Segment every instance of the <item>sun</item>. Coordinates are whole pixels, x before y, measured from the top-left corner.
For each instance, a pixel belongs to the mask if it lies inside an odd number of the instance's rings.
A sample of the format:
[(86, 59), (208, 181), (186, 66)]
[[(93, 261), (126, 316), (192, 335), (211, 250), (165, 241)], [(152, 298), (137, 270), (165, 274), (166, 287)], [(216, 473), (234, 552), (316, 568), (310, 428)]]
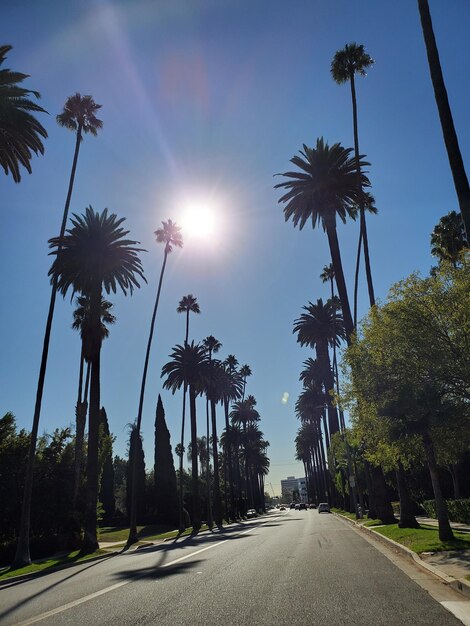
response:
[(207, 240), (213, 237), (217, 228), (217, 220), (215, 211), (210, 205), (201, 203), (202, 204), (190, 204), (184, 211), (181, 218), (181, 224), (183, 237), (202, 239)]

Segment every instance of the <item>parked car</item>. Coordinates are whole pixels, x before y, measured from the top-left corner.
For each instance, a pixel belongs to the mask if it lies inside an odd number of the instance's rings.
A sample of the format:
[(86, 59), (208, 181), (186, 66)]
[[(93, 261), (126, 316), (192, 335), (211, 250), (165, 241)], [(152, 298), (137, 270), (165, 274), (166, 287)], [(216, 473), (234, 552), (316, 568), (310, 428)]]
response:
[(320, 503), (318, 506), (318, 513), (327, 512), (325, 513), (330, 513), (330, 507), (328, 503)]
[(258, 516), (258, 514), (256, 510), (254, 509), (249, 509), (246, 514), (246, 517), (249, 518), (253, 518)]

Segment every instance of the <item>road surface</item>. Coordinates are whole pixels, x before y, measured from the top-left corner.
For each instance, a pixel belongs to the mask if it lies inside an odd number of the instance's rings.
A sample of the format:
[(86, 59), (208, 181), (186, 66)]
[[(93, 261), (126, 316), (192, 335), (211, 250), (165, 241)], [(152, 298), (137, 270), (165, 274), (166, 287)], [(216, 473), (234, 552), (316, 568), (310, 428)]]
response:
[[(300, 511), (288, 510), (232, 526), (222, 532), (203, 533), (197, 537), (183, 539), (59, 571), (42, 577), (0, 588), (0, 624), (95, 625), (205, 625), (306, 625), (319, 624), (349, 626), (456, 626), (462, 623), (394, 563), (350, 525), (332, 515), (319, 513), (315, 510)], [(443, 598), (461, 611), (469, 608), (470, 602), (439, 583), (428, 581), (431, 586), (443, 588)], [(419, 573), (414, 578), (424, 580), (429, 574)], [(403, 568), (417, 568), (408, 563)]]

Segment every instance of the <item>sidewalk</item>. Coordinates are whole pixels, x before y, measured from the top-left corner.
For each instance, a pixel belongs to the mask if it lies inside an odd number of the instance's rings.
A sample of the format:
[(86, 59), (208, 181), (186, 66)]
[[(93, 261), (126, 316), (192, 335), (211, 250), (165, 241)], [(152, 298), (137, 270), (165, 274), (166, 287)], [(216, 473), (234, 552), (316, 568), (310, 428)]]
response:
[[(416, 517), (416, 518), (420, 525), (429, 525), (433, 526), (438, 527), (438, 520), (434, 518), (420, 517)], [(461, 523), (450, 522), (451, 527), (455, 530), (461, 532), (466, 532), (470, 533), (470, 525)]]

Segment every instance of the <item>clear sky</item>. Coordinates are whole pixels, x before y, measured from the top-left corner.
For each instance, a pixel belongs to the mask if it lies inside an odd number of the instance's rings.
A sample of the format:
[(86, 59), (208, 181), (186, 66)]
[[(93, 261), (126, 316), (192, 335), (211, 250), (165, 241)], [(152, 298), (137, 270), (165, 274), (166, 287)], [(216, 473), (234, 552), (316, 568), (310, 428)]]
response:
[[(103, 130), (98, 137), (86, 137), (81, 148), (71, 210), (80, 214), (90, 203), (97, 211), (106, 208), (125, 218), (131, 234), (148, 251), (142, 258), (148, 283), (130, 297), (111, 296), (117, 321), (102, 349), (102, 397), (116, 441), (115, 453), (125, 455), (129, 423), (135, 421), (148, 328), (164, 251), (152, 235), (166, 218), (179, 221), (190, 203), (199, 202), (216, 210), (218, 225), (211, 240), (186, 237), (185, 247), (169, 257), (152, 352), (143, 418), (143, 434), (148, 468), (153, 464), (153, 427), (157, 395), (161, 392), (174, 447), (179, 439), (181, 398), (162, 390), (160, 371), (174, 345), (184, 340), (184, 317), (175, 312), (180, 298), (190, 292), (197, 297), (202, 313), (191, 318), (190, 336), (198, 341), (212, 333), (222, 344), (221, 359), (231, 353), (252, 368), (246, 391), (256, 397), (262, 420), (260, 426), (270, 444), (271, 471), (267, 480), (278, 493), (281, 478), (304, 473), (294, 459), (294, 439), (298, 426), (293, 407), (301, 387), (298, 379), (302, 364), (312, 351), (297, 346), (291, 324), (308, 301), (328, 297), (328, 287), (318, 279), (324, 265), (331, 262), (325, 234), (307, 227), (301, 232), (284, 222), (273, 175), (290, 169), (289, 159), (305, 144), (312, 146), (321, 135), (331, 143), (353, 144), (349, 85), (336, 86), (329, 73), (334, 52), (353, 40), (364, 45), (376, 63), (365, 78), (357, 79), (360, 148), (371, 163), (370, 174), (379, 214), (368, 221), (372, 265), (377, 297), (384, 299), (391, 284), (415, 270), (427, 272), (431, 264), (429, 234), (442, 215), (458, 207), (440, 129), (421, 33), (417, 3), (411, 0), (297, 0), (291, 3), (274, 0), (42, 0), (1, 2), (2, 42), (13, 45), (5, 66), (31, 75), (25, 86), (40, 91), (48, 116), (39, 116), (49, 133), (44, 156), (32, 159), (33, 175), (24, 174), (19, 186), (0, 173), (2, 299), (0, 412), (13, 411), (20, 427), (31, 428), (42, 341), (50, 293), (48, 239), (59, 232), (74, 147), (74, 135), (56, 124), (55, 116), (72, 93), (90, 94), (102, 107)], [(429, 0), (445, 78), (464, 160), (469, 164), (470, 57), (468, 53), (470, 6), (467, 0)], [(73, 306), (69, 299), (57, 301), (39, 432), (73, 424), (80, 350), (79, 334), (71, 330)], [(347, 280), (351, 292), (359, 224), (337, 226)], [(367, 312), (367, 287), (361, 274), (360, 314)], [(199, 405), (201, 433), (205, 406)], [(287, 391), (289, 402), (280, 401)]]

